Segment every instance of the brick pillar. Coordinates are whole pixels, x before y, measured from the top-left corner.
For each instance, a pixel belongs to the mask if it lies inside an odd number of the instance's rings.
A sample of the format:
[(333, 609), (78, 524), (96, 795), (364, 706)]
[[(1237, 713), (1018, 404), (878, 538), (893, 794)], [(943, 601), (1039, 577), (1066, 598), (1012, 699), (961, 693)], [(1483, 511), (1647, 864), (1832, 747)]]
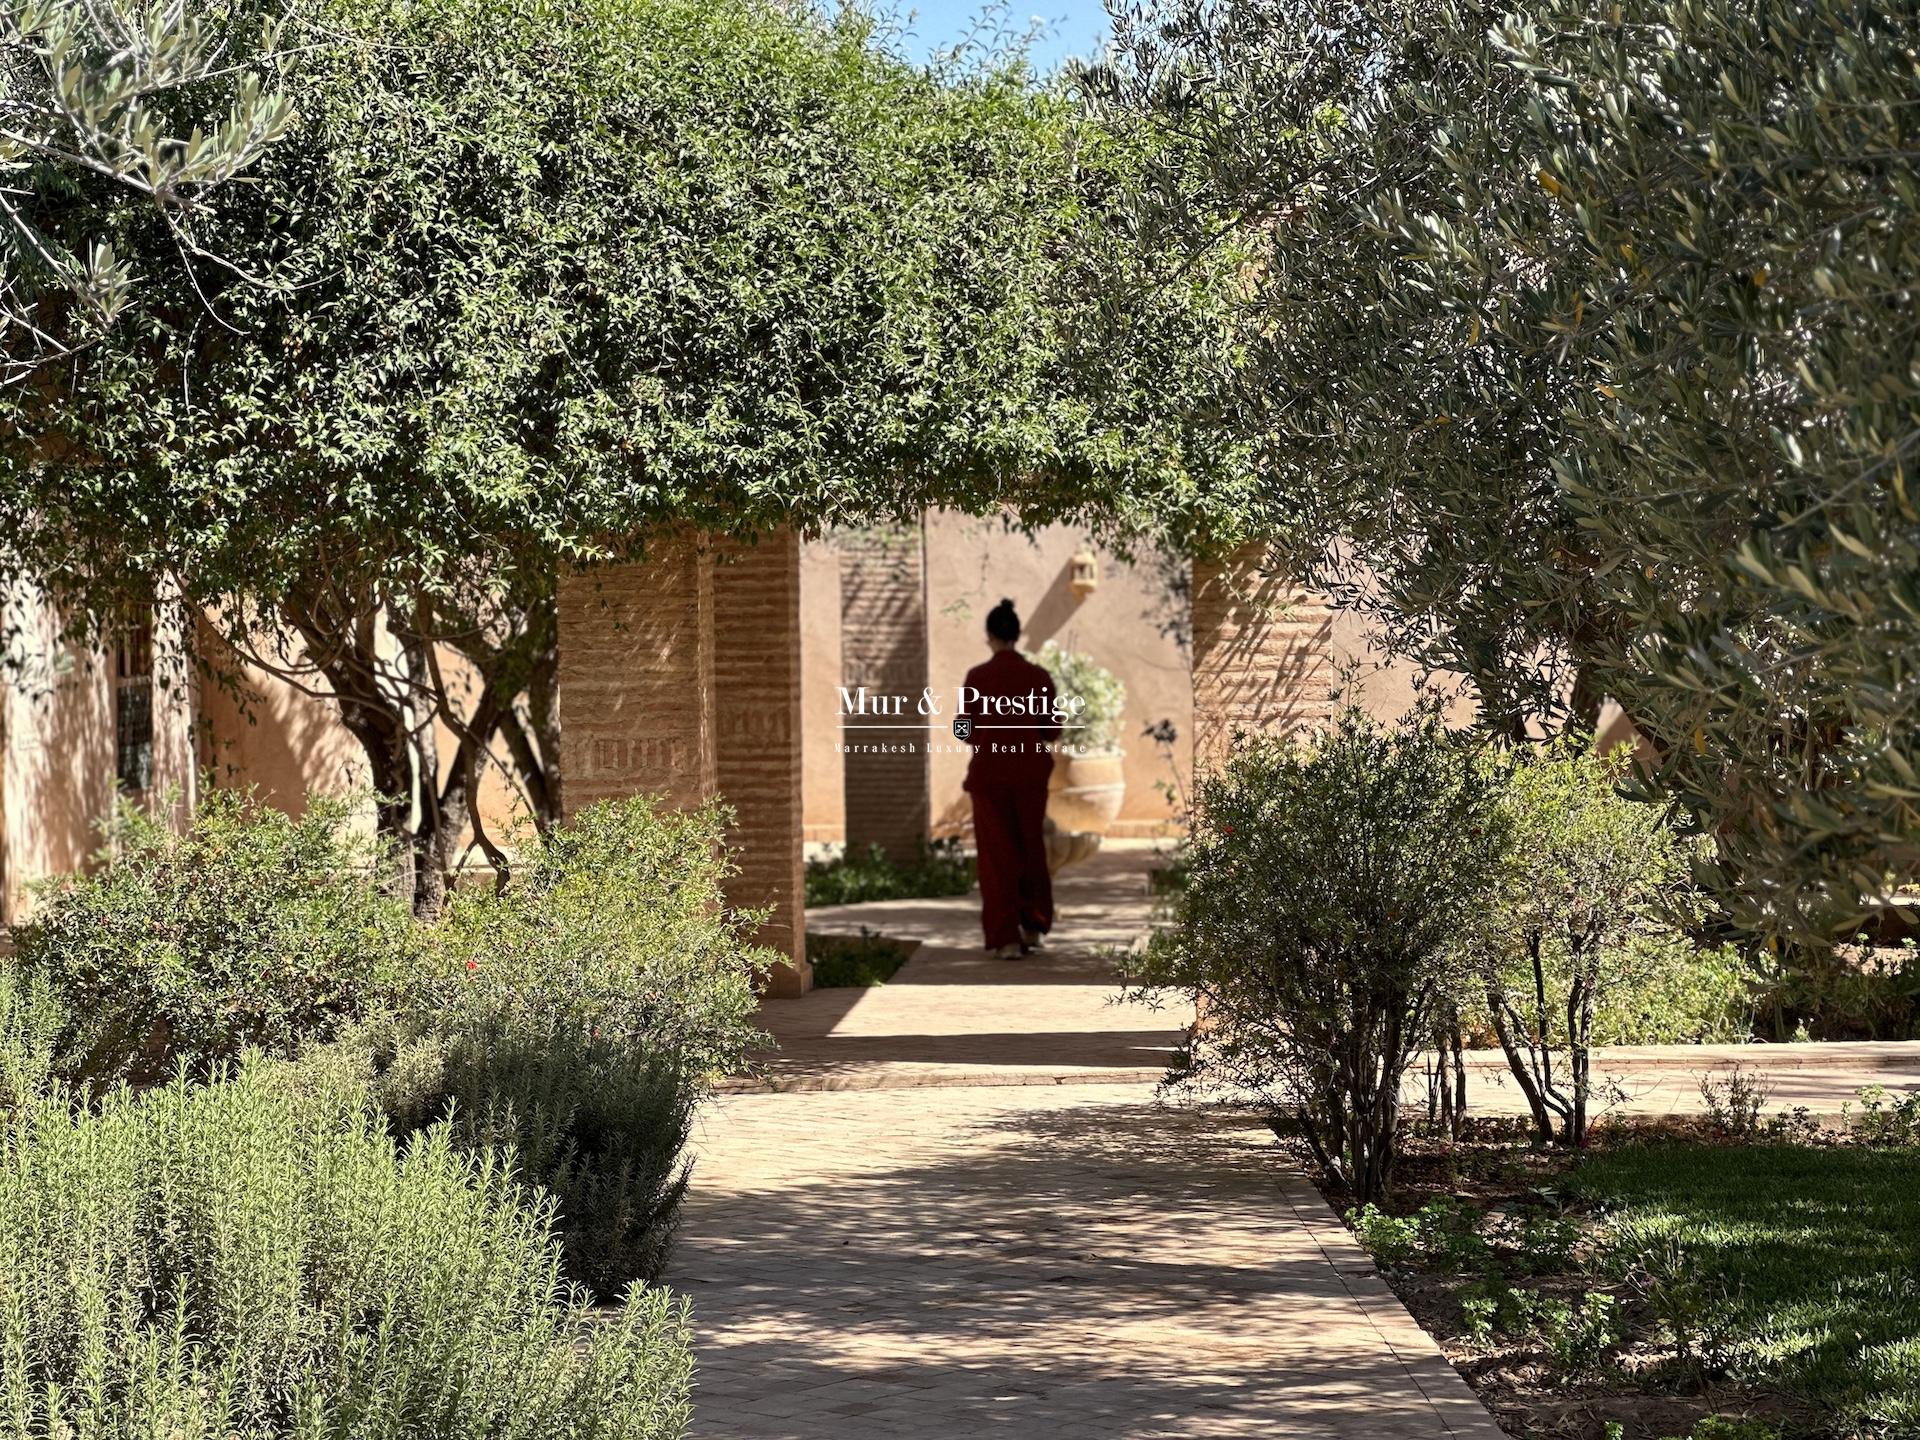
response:
[(896, 717), (844, 718), (841, 735), (850, 748), (864, 744), (889, 747), (896, 753), (847, 753), (844, 770), (846, 840), (849, 853), (861, 853), (876, 843), (895, 860), (912, 860), (928, 837), (930, 826), (928, 731), (898, 727), (928, 724), (914, 707), (928, 683), (928, 649), (923, 524), (916, 520), (911, 526), (846, 533), (840, 540), (841, 568), (843, 685), (851, 689), (864, 686), (872, 693), (906, 697), (906, 714)]
[(1249, 545), (1221, 562), (1194, 562), (1192, 590), (1192, 666), (1196, 767), (1203, 770), (1224, 760), (1238, 732), (1283, 733), (1315, 724), (1333, 714), (1332, 693), (1337, 684), (1337, 662), (1332, 644), (1332, 609), (1322, 597), (1310, 595), (1265, 566), (1265, 546)]
[(562, 578), (558, 598), (558, 708), (561, 736), (560, 801), (563, 814), (577, 813), (598, 800), (654, 792), (681, 806), (694, 807), (710, 799), (717, 789), (713, 727), (714, 649), (712, 560), (688, 544), (663, 545), (644, 562), (602, 568)]
[(769, 979), (769, 991), (776, 996), (798, 996), (812, 986), (805, 945), (803, 857), (800, 542), (790, 529), (763, 538), (756, 545), (717, 541), (713, 574), (715, 748), (718, 792), (735, 811), (739, 874), (729, 888), (734, 904), (772, 911), (759, 940), (785, 957)]

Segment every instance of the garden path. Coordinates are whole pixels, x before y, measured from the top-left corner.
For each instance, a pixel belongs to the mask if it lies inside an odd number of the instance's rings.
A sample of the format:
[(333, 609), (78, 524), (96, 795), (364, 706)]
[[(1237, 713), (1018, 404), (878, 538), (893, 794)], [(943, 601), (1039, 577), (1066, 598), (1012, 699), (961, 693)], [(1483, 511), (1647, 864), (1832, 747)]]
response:
[(977, 1437), (1350, 1437), (1354, 1440), (1498, 1440), (1500, 1431), (1263, 1127), (1242, 1114), (1156, 1105), (1152, 1089), (1187, 1017), (1110, 1004), (1116, 982), (1100, 951), (1133, 943), (1149, 921), (1142, 854), (1122, 849), (1061, 880), (1062, 940), (1041, 959), (1013, 964), (979, 958), (972, 901), (898, 902), (810, 916), (816, 928), (880, 930), (924, 942), (893, 983), (868, 991), (825, 991), (768, 1006), (766, 1021), (782, 1045), (759, 1092), (723, 1094), (697, 1120), (695, 1181), (669, 1283), (692, 1297), (699, 1340), (695, 1434), (708, 1440)]
[[(922, 943), (890, 984), (769, 1003), (763, 1021), (778, 1043), (760, 1077), (716, 1098), (696, 1119), (696, 1174), (669, 1283), (693, 1297), (699, 1361), (694, 1434), (704, 1440), (947, 1440), (993, 1433), (1024, 1440), (1258, 1436), (1274, 1440), (1498, 1440), (1501, 1432), (1264, 1127), (1246, 1113), (1158, 1104), (1152, 1089), (1190, 1016), (1118, 1003), (1114, 960), (1149, 927), (1148, 847), (1120, 845), (1062, 878), (1060, 943), (1029, 962), (993, 962), (980, 955), (974, 899), (895, 902), (811, 913), (811, 929), (857, 934), (862, 927)], [(1743, 1062), (1771, 1075), (1774, 1103), (1834, 1111), (1861, 1083), (1920, 1084), (1920, 1044), (1873, 1046), (1673, 1047), (1602, 1052), (1595, 1069), (1620, 1084), (1629, 1112), (1697, 1110), (1701, 1072)], [(1513, 1112), (1520, 1102), (1497, 1055), (1470, 1056), (1473, 1107)]]

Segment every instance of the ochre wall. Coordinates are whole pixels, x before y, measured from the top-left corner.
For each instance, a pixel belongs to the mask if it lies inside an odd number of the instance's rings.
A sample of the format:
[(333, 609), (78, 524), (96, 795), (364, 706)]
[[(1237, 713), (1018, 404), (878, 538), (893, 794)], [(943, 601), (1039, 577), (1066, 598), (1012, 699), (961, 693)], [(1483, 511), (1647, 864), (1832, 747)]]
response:
[(115, 791), (115, 747), (111, 681), (103, 656), (67, 647), (59, 641), (57, 618), (36, 599), (17, 595), (10, 600), (15, 659), (0, 678), (0, 922), (15, 923), (24, 917), (32, 883), (48, 876), (80, 870), (102, 846), (97, 825), (111, 813)]
[[(1127, 689), (1127, 705), (1120, 732), (1128, 788), (1115, 835), (1159, 833), (1174, 811), (1163, 786), (1189, 778), (1192, 740), (1192, 695), (1187, 655), (1179, 640), (1186, 626), (1185, 599), (1167, 579), (1183, 567), (1156, 565), (1151, 557), (1131, 564), (1097, 548), (1098, 588), (1081, 599), (1069, 587), (1071, 558), (1087, 543), (1081, 531), (1054, 525), (1030, 536), (1011, 532), (1000, 522), (935, 511), (927, 517), (927, 598), (930, 684), (947, 704), (969, 668), (987, 658), (984, 636), (985, 615), (1003, 596), (1013, 599), (1024, 624), (1021, 648), (1033, 655), (1049, 640), (1087, 654), (1114, 673)], [(963, 747), (936, 732), (931, 778), (935, 832), (950, 831), (967, 819), (970, 810), (961, 787), (968, 759)], [(1172, 722), (1179, 737), (1171, 759), (1140, 732), (1164, 719)]]
[(845, 838), (845, 761), (839, 749), (840, 724), (837, 688), (842, 682), (841, 570), (839, 552), (829, 540), (815, 540), (802, 543), (800, 561), (802, 780), (805, 840), (835, 841)]

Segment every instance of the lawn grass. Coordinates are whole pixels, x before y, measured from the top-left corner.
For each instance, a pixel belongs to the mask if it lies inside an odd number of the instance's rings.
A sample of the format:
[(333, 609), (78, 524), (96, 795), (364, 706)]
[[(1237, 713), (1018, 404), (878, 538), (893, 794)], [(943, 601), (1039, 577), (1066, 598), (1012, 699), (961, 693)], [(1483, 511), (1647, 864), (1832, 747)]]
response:
[(1831, 1435), (1920, 1435), (1920, 1148), (1769, 1145), (1732, 1146), (1677, 1142), (1628, 1145), (1593, 1155), (1570, 1179), (1570, 1193), (1609, 1212), (1610, 1230), (1628, 1250), (1681, 1248), (1678, 1271), (1738, 1379), (1792, 1392), (1835, 1420)]

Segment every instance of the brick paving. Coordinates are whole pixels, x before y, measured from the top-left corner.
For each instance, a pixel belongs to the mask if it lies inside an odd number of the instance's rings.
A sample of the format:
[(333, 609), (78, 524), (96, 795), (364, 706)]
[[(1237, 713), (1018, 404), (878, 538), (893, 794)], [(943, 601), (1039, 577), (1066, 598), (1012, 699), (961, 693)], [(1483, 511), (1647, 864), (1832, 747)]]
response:
[(815, 926), (856, 932), (861, 924), (924, 942), (894, 983), (870, 991), (828, 991), (769, 1005), (765, 1020), (782, 1045), (751, 1092), (721, 1095), (697, 1119), (695, 1181), (668, 1283), (692, 1296), (699, 1340), (695, 1435), (711, 1440), (834, 1437), (1227, 1437), (1499, 1440), (1500, 1431), (1264, 1128), (1245, 1115), (1156, 1104), (1153, 1088), (1186, 1018), (1115, 1003), (1115, 955), (1141, 936), (1150, 918), (1141, 854), (1124, 849), (1062, 879), (1063, 943), (1031, 963), (990, 962), (972, 952), (970, 902), (906, 902), (814, 916)]
[(1283, 1163), (1267, 1130), (1231, 1113), (1157, 1107), (1146, 1085), (1060, 1085), (725, 1096), (701, 1118), (694, 1195), (669, 1281), (693, 1297), (700, 1346), (695, 1435), (709, 1437), (1095, 1437), (1499, 1437), (1500, 1431), (1305, 1181)]
[[(1178, 1045), (1187, 1016), (1114, 1003), (1123, 954), (1151, 925), (1144, 846), (1118, 846), (1061, 879), (1062, 943), (1030, 962), (991, 962), (978, 954), (974, 900), (902, 902), (813, 913), (810, 928), (857, 934), (862, 927), (921, 942), (895, 981), (873, 990), (833, 990), (769, 1004), (763, 1021), (778, 1042), (758, 1075), (712, 1101), (697, 1118), (695, 1179), (668, 1282), (693, 1298), (698, 1339), (695, 1435), (705, 1440), (1014, 1437), (1269, 1437), (1273, 1440), (1497, 1440), (1502, 1433), (1261, 1124), (1247, 1114), (1158, 1103), (1152, 1083)], [(1920, 1044), (1647, 1048), (1601, 1052), (1595, 1071), (1620, 1085), (1626, 1112), (1697, 1110), (1701, 1072), (1740, 1063), (1771, 1075), (1775, 1103), (1833, 1112), (1863, 1083), (1920, 1084)], [(1520, 1108), (1497, 1055), (1472, 1056), (1471, 1104), (1482, 1111)]]

